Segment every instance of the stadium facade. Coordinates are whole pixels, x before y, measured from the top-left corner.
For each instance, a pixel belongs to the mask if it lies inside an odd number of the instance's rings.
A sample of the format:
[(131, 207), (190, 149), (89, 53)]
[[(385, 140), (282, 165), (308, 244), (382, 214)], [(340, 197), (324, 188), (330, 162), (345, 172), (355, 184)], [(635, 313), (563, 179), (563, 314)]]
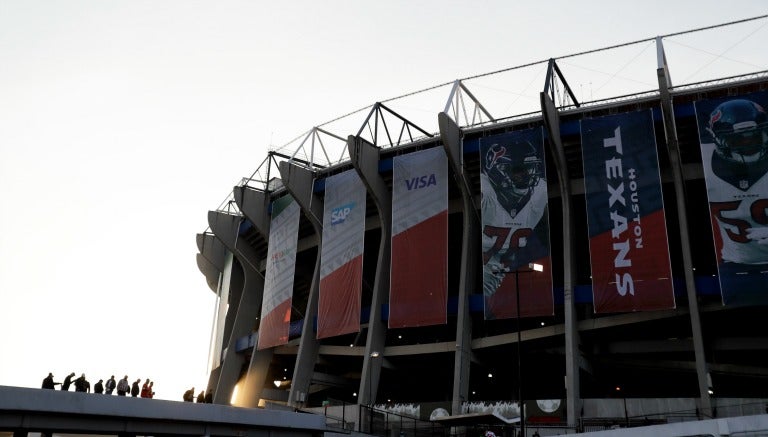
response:
[[(422, 417), (438, 410), (453, 416), (509, 405), (513, 417), (522, 399), (528, 425), (547, 423), (576, 427), (587, 418), (616, 417), (671, 420), (677, 413), (701, 418), (765, 413), (768, 396), (768, 336), (764, 327), (768, 294), (768, 232), (768, 176), (768, 74), (759, 72), (673, 87), (662, 37), (654, 39), (656, 65), (650, 69), (658, 88), (584, 103), (577, 100), (559, 59), (549, 59), (535, 112), (496, 119), (463, 79), (448, 85), (447, 104), (434, 114), (439, 132), (429, 132), (386, 103), (372, 105), (356, 134), (342, 136), (314, 127), (293, 151), (271, 151), (255, 175), (234, 188), (231, 198), (208, 216), (209, 230), (198, 235), (198, 266), (219, 299), (211, 342), (209, 391), (217, 402), (254, 407), (280, 403), (294, 408), (341, 404), (376, 405), (383, 409), (415, 408)], [(330, 160), (327, 151), (329, 142), (341, 144), (342, 160)]]

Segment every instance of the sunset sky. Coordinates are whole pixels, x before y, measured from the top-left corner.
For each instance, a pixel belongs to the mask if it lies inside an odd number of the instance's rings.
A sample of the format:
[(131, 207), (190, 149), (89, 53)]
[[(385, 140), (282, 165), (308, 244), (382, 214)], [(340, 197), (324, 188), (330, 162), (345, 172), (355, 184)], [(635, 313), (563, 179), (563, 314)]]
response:
[[(243, 176), (250, 176), (268, 153), (317, 125), (375, 102), (453, 80), (549, 58), (760, 15), (768, 12), (764, 1), (555, 1), (533, 2), (487, 1), (292, 1), (70, 0), (66, 1), (2, 0), (0, 4), (0, 297), (0, 385), (38, 387), (49, 371), (60, 381), (70, 372), (85, 373), (92, 384), (111, 375), (154, 380), (157, 398), (180, 400), (184, 390), (204, 387), (215, 298), (195, 264), (195, 235), (207, 229), (207, 210), (217, 208)], [(720, 31), (712, 42), (670, 37), (668, 55), (673, 79), (686, 83), (766, 68), (767, 19)], [(584, 59), (594, 80), (570, 83), (583, 98), (608, 89), (636, 68), (631, 57), (617, 66)], [(447, 97), (447, 88), (441, 105), (400, 107), (405, 116), (436, 118)], [(503, 96), (504, 83), (484, 88)], [(656, 74), (653, 63), (641, 66), (651, 78)], [(656, 59), (652, 45), (641, 54)], [(640, 86), (653, 89), (653, 80)], [(354, 132), (333, 132), (344, 137)]]

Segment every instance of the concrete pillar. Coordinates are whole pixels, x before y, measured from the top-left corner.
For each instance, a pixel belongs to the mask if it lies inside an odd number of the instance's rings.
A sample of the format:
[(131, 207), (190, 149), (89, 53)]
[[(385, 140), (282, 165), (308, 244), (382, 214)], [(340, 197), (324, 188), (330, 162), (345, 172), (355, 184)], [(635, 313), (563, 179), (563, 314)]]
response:
[(461, 192), (463, 208), (462, 251), (460, 271), (456, 339), (456, 349), (454, 361), (453, 393), (451, 415), (461, 414), (461, 405), (468, 400), (470, 371), (472, 328), (472, 321), (469, 309), (469, 296), (476, 282), (477, 268), (480, 259), (479, 242), (479, 225), (478, 214), (473, 201), (473, 195), (470, 182), (465, 174), (463, 163), (463, 152), (462, 133), (458, 125), (445, 113), (439, 113), (438, 120), (442, 143), (445, 150), (457, 184)]
[(569, 426), (576, 426), (580, 415), (581, 407), (579, 372), (581, 359), (579, 347), (579, 334), (577, 326), (577, 316), (575, 310), (574, 286), (575, 278), (575, 267), (573, 243), (574, 239), (574, 228), (570, 181), (563, 146), (560, 135), (559, 117), (554, 103), (546, 93), (542, 92), (540, 96), (544, 122), (549, 138), (547, 144), (555, 161), (560, 189), (562, 205), (563, 238), (564, 250), (564, 290), (565, 340), (567, 421)]
[(667, 143), (667, 149), (673, 178), (678, 217), (678, 228), (681, 246), (685, 279), (693, 341), (697, 379), (700, 394), (699, 401), (699, 409), (707, 417), (714, 417), (709, 392), (708, 373), (700, 321), (698, 302), (696, 294), (687, 219), (686, 200), (683, 172), (670, 89), (672, 85), (668, 67), (664, 53), (661, 38), (657, 38), (657, 46), (658, 64), (657, 75), (659, 86), (661, 105)]
[(303, 405), (308, 395), (315, 364), (317, 360), (319, 351), (319, 342), (313, 329), (314, 318), (317, 314), (320, 276), (320, 249), (322, 241), (322, 229), (323, 201), (313, 193), (314, 179), (314, 172), (306, 168), (283, 160), (279, 167), (282, 180), (288, 190), (297, 202), (312, 225), (318, 238), (318, 247), (315, 265), (306, 308), (304, 322), (288, 402), (290, 406), (298, 407)]
[[(274, 350), (270, 348), (261, 350), (254, 348), (252, 352), (246, 375), (238, 395), (241, 405), (247, 407), (257, 407), (264, 387), (268, 384), (267, 377)], [(234, 198), (239, 209), (251, 222), (256, 230), (264, 239), (268, 242), (270, 221), (269, 214), (269, 197), (268, 193), (247, 187), (238, 186), (233, 189)]]
[(225, 340), (227, 347), (221, 367), (219, 378), (213, 397), (213, 402), (219, 404), (228, 404), (233, 390), (245, 360), (243, 355), (236, 352), (236, 340), (251, 333), (260, 310), (264, 285), (264, 278), (257, 269), (258, 262), (256, 253), (248, 244), (238, 238), (239, 226), (244, 217), (210, 210), (208, 217), (209, 225), (214, 234), (237, 259), (242, 267), (244, 281), (231, 330), (231, 334)]
[[(373, 200), (377, 208), (381, 223), (381, 237), (378, 256), (378, 262), (374, 281), (370, 315), (358, 399), (359, 404), (372, 404), (375, 400), (384, 353), (386, 328), (381, 317), (381, 307), (388, 299), (390, 283), (391, 239), (392, 230), (391, 221), (392, 214), (391, 205), (391, 194), (378, 171), (379, 157), (379, 149), (370, 143), (359, 137), (349, 135), (347, 144), (352, 164), (366, 187), (368, 194)], [(379, 352), (379, 357), (371, 357), (372, 352)]]

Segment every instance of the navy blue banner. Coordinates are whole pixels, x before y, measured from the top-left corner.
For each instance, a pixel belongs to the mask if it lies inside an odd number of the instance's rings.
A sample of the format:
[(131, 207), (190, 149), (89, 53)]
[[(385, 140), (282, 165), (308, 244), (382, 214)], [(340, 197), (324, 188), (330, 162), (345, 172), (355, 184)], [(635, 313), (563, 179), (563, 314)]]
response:
[(768, 278), (768, 176), (768, 116), (764, 108), (768, 105), (768, 93), (762, 92), (714, 100), (703, 100), (695, 103), (703, 165), (708, 197), (711, 223), (715, 244), (723, 303), (730, 305), (745, 305), (768, 304), (768, 293), (765, 285)]
[(582, 147), (589, 233), (594, 305), (595, 313), (626, 312), (675, 308), (669, 252), (652, 114), (649, 110), (593, 119), (586, 119), (581, 122)]

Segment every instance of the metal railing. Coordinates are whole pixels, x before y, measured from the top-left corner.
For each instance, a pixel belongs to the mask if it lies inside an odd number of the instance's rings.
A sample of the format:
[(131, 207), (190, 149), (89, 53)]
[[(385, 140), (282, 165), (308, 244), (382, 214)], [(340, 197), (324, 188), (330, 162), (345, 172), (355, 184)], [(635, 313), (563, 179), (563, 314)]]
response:
[(359, 410), (359, 424), (358, 431), (378, 436), (421, 437), (442, 437), (447, 435), (445, 429), (442, 425), (436, 424), (430, 421), (425, 421), (418, 418), (403, 415), (395, 413), (369, 406), (360, 405)]

